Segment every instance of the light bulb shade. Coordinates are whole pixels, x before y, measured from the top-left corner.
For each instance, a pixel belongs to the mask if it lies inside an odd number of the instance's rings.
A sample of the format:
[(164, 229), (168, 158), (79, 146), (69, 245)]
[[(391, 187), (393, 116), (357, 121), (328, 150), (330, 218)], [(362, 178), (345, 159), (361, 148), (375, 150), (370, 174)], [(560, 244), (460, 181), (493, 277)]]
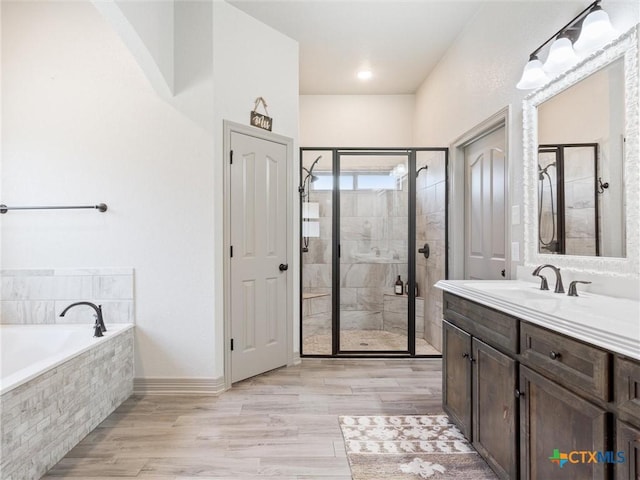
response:
[(522, 76), (516, 87), (522, 90), (534, 89), (543, 85), (549, 80), (543, 69), (543, 63), (536, 57), (534, 57), (525, 65)]
[(548, 57), (543, 67), (544, 71), (551, 75), (556, 75), (565, 71), (577, 63), (579, 59), (574, 50), (571, 42), (567, 37), (562, 37), (555, 40), (551, 46)]
[(584, 20), (582, 26), (580, 35), (574, 45), (576, 52), (583, 56), (588, 55), (612, 40), (616, 37), (616, 32), (610, 22), (608, 14), (603, 9), (596, 9), (590, 13)]

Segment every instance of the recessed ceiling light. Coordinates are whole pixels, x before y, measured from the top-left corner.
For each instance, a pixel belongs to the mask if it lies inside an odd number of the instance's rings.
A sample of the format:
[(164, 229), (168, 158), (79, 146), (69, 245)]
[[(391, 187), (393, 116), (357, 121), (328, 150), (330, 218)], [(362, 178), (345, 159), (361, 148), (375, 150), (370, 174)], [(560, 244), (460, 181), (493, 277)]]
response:
[(361, 80), (367, 80), (371, 78), (372, 78), (372, 72), (369, 70), (362, 70), (357, 73), (357, 77)]

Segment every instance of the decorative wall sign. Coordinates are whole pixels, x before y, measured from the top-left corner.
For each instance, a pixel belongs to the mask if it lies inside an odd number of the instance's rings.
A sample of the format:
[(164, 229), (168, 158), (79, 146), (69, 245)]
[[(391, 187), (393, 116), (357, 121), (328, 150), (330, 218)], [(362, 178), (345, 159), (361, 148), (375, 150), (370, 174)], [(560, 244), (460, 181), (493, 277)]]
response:
[[(263, 97), (258, 97), (255, 102), (254, 110), (251, 111), (250, 120), (250, 124), (253, 126), (264, 129), (270, 131), (272, 130), (273, 119), (268, 116), (267, 106), (266, 102)], [(258, 113), (257, 110), (260, 103), (262, 103), (265, 111), (265, 115)]]

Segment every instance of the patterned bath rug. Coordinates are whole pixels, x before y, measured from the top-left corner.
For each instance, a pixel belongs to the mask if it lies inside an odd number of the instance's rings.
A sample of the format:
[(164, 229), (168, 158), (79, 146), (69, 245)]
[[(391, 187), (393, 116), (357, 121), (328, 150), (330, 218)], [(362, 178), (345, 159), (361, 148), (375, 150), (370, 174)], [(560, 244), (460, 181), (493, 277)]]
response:
[(429, 416), (341, 416), (339, 420), (344, 439), (353, 480), (421, 480), (425, 479), (492, 480), (498, 478), (486, 463), (465, 439), (461, 432), (453, 425), (445, 415), (433, 415)]

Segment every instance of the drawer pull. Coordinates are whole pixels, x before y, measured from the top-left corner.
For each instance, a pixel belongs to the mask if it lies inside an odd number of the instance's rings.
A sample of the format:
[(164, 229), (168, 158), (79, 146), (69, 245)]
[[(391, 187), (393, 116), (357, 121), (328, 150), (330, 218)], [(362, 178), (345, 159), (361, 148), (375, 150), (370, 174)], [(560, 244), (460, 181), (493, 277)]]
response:
[(549, 357), (554, 360), (559, 360), (561, 357), (562, 356), (561, 353), (553, 351), (552, 350), (549, 354)]
[(470, 356), (469, 353), (463, 353), (462, 356), (462, 358), (467, 358), (467, 360)]
[(516, 398), (519, 398), (525, 396), (524, 392), (522, 392), (518, 389), (516, 387), (514, 394)]

